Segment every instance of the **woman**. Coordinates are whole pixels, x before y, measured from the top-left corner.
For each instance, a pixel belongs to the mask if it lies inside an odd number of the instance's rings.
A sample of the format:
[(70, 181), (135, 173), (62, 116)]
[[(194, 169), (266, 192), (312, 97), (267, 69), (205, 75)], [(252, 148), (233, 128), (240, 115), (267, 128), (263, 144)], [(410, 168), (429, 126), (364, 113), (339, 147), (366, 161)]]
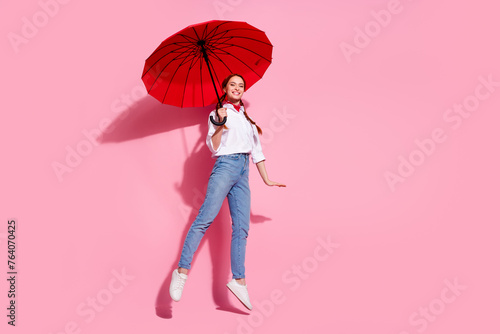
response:
[[(209, 121), (209, 129), (206, 142), (216, 160), (208, 183), (206, 196), (203, 204), (185, 239), (180, 260), (177, 269), (173, 271), (170, 287), (170, 295), (175, 302), (180, 300), (194, 254), (205, 232), (217, 215), (225, 198), (227, 197), (232, 220), (231, 263), (232, 279), (227, 285), (230, 291), (250, 310), (252, 309), (245, 280), (245, 254), (250, 218), (250, 192), (248, 178), (250, 156), (255, 164), (264, 182), (269, 186), (286, 187), (283, 184), (269, 180), (264, 163), (265, 159), (258, 135), (262, 133), (261, 129), (248, 117), (241, 99), (245, 90), (245, 80), (240, 74), (230, 74), (222, 83), (224, 94), (221, 98), (224, 103), (222, 108), (218, 109), (218, 116), (222, 119), (227, 116), (226, 125), (216, 126)], [(210, 116), (215, 117), (216, 113), (213, 110)]]

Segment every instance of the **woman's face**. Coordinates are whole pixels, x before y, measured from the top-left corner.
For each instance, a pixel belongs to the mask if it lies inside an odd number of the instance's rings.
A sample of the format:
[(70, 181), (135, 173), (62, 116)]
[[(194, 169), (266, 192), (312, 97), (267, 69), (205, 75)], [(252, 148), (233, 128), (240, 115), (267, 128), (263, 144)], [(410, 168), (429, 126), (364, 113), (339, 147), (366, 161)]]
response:
[(245, 83), (242, 78), (238, 76), (234, 76), (229, 79), (229, 80), (227, 84), (224, 88), (224, 92), (227, 94), (227, 98), (229, 102), (236, 104), (238, 104), (243, 96)]

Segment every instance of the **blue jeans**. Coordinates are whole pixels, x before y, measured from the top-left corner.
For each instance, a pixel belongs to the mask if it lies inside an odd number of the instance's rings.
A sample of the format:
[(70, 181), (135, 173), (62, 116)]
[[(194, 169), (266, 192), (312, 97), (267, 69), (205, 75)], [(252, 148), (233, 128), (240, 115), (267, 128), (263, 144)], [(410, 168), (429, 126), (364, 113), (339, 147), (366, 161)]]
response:
[(248, 179), (249, 171), (249, 154), (240, 153), (218, 156), (209, 179), (206, 196), (204, 201), (195, 220), (192, 224), (189, 230), (184, 243), (180, 260), (178, 266), (187, 269), (191, 269), (191, 262), (200, 242), (206, 231), (218, 214), (224, 200), (227, 196), (232, 222), (231, 257), (231, 270), (234, 279), (245, 278), (245, 253), (249, 228), (250, 214), (250, 191)]

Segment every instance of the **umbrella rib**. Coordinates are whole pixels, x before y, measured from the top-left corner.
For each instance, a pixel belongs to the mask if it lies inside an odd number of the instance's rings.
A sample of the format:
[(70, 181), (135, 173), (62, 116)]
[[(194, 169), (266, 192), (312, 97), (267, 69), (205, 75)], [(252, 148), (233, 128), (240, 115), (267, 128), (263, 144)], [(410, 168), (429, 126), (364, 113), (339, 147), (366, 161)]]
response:
[[(228, 41), (232, 39), (244, 39), (253, 41), (264, 44), (268, 46), (273, 46), (272, 44), (261, 40), (249, 37), (243, 36), (227, 36), (229, 37), (219, 38), (217, 41), (216, 39), (212, 45), (217, 45), (224, 44)], [(224, 39), (226, 39), (226, 41), (221, 41)]]
[[(190, 60), (189, 56), (186, 56), (177, 67), (169, 81), (164, 96), (162, 100), (162, 104), (165, 99), (171, 84), (176, 74), (180, 68)], [(156, 77), (155, 80), (148, 91), (148, 93), (149, 93), (156, 83), (158, 79), (162, 74), (165, 69), (169, 66), (172, 61), (177, 60), (179, 56), (176, 56), (176, 57), (166, 64)]]
[[(264, 32), (256, 28), (248, 27), (250, 28), (237, 28), (229, 30), (225, 30), (217, 32), (218, 28), (225, 24), (232, 23), (227, 21), (224, 21), (218, 25), (213, 28), (210, 32), (202, 37), (202, 38), (211, 42), (218, 43), (222, 39), (227, 38), (225, 39), (239, 38), (251, 40), (261, 43), (265, 44), (272, 47), (272, 44), (258, 39), (248, 37), (240, 36), (234, 36), (224, 37), (219, 35), (224, 35), (230, 32), (233, 32), (239, 30), (251, 31), (263, 34), (267, 39)], [(208, 27), (209, 26), (205, 26), (205, 32)]]
[[(143, 76), (151, 70), (154, 66), (155, 65), (165, 57), (169, 55), (171, 53), (177, 53), (173, 51), (171, 51), (162, 56), (150, 66)], [(180, 53), (170, 61), (169, 62), (167, 65), (167, 66), (173, 61), (178, 59), (184, 54), (189, 53), (193, 53), (193, 50), (191, 49), (187, 49), (187, 50)], [(171, 45), (173, 44), (168, 44)]]
[[(215, 38), (210, 39), (210, 42), (214, 41), (212, 42), (215, 44), (224, 39), (230, 40), (228, 39), (238, 38), (243, 39), (252, 40), (256, 42), (265, 44), (266, 45), (271, 46), (273, 45), (269, 42), (264, 41), (260, 39), (245, 36), (241, 36), (235, 35), (237, 36), (223, 36)], [(228, 33), (228, 31), (223, 32), (226, 33)], [(239, 30), (238, 29), (235, 29), (235, 30)], [(242, 30), (243, 29), (239, 29), (240, 30)], [(263, 34), (264, 36), (266, 35), (264, 34)]]
[(186, 39), (186, 42), (191, 43), (196, 45), (196, 43), (199, 39), (199, 37), (196, 31), (193, 26), (192, 30), (193, 29), (198, 39), (192, 37), (188, 35), (183, 34), (179, 34), (177, 35)]
[[(221, 38), (217, 35), (226, 34), (229, 32), (233, 32), (239, 30), (254, 31), (252, 32), (264, 33), (260, 30), (255, 28), (237, 28), (219, 31), (220, 32), (216, 32), (219, 27), (223, 25), (221, 24), (217, 26), (211, 31), (215, 33), (209, 38)], [(223, 23), (227, 23), (229, 22), (225, 22)], [(207, 37), (208, 39), (208, 34)]]
[(215, 41), (211, 44), (209, 45), (213, 46), (226, 45), (230, 45), (232, 44), (227, 44), (230, 40), (237, 39), (242, 39), (256, 42), (261, 43), (267, 46), (273, 47), (273, 45), (267, 42), (259, 40), (254, 38), (242, 36), (229, 36), (231, 37), (227, 37), (221, 38)]
[(217, 60), (223, 65), (225, 66), (225, 68), (230, 72), (228, 73), (233, 73), (233, 71), (228, 67), (224, 61), (215, 55), (212, 56), (212, 57)]
[[(165, 65), (155, 78), (155, 80), (152, 84), (150, 88), (148, 89), (148, 93), (149, 93), (156, 83), (158, 79), (166, 68), (174, 61), (179, 59), (180, 55), (177, 55)], [(169, 88), (174, 76), (178, 69), (190, 60), (189, 56), (186, 56), (181, 62), (174, 73), (167, 87), (166, 92), (167, 92)], [(160, 59), (168, 55), (168, 54), (164, 55)], [(145, 76), (147, 72), (143, 75), (143, 77)], [(148, 70), (149, 73), (149, 70), (154, 66), (150, 66), (152, 67)], [(193, 57), (195, 56), (193, 53)]]
[[(166, 65), (160, 72), (161, 74), (165, 68), (167, 66), (174, 61), (182, 58), (183, 54), (188, 54), (184, 57), (187, 58), (191, 55), (194, 55), (196, 50), (194, 50), (196, 49), (192, 47), (178, 54), (167, 63)], [(152, 64), (150, 68), (146, 71), (146, 73), (157, 63), (162, 59), (167, 56), (171, 53), (175, 53), (173, 51), (168, 53), (167, 53), (159, 58), (156, 62)], [(170, 44), (168, 45), (172, 45), (174, 44)]]
[[(227, 52), (223, 52), (224, 54), (232, 57), (238, 60), (238, 61), (246, 66), (259, 77), (262, 78), (262, 76), (258, 73), (251, 67), (242, 60), (235, 56)], [(212, 54), (214, 58), (218, 59), (224, 65), (231, 73), (232, 71), (220, 58), (215, 55), (217, 54)]]
[(205, 39), (206, 39), (208, 34), (207, 33), (208, 25), (205, 25), (202, 33), (202, 38)]
[(194, 41), (199, 41), (200, 39), (199, 35), (198, 34), (198, 33), (194, 27), (192, 29), (194, 32), (197, 38), (197, 40), (195, 39), (193, 39)]
[[(166, 53), (166, 54), (162, 56), (153, 64), (151, 66), (145, 73), (145, 74), (159, 61), (163, 58), (171, 53), (178, 53), (176, 52), (183, 49), (187, 49), (184, 51), (179, 53), (178, 56), (171, 60), (177, 60), (179, 56), (180, 56), (186, 53), (190, 53), (192, 54), (193, 52), (197, 47), (195, 43), (194, 44), (195, 40), (186, 35), (182, 34), (178, 34), (187, 40), (186, 42), (182, 42), (170, 43), (163, 46), (159, 48), (152, 53), (148, 59), (152, 57), (155, 54), (165, 48), (174, 45), (179, 46), (178, 48)], [(167, 64), (168, 66), (171, 62), (171, 61)], [(186, 44), (187, 45), (182, 45), (182, 44)], [(162, 69), (162, 71), (160, 73), (164, 71)]]
[[(222, 59), (215, 54), (211, 53), (213, 54), (211, 55), (213, 59), (213, 60), (217, 60), (230, 72), (228, 73), (233, 73), (233, 72), (226, 64)], [(217, 76), (217, 73), (215, 73), (215, 74), (217, 78), (217, 82), (220, 82)], [(212, 66), (213, 68), (213, 65)]]
[[(248, 48), (243, 47), (238, 45), (232, 44), (226, 44), (228, 48), (229, 47), (235, 47), (246, 50), (264, 59), (269, 62), (273, 61), (272, 60), (267, 58), (260, 54)], [(218, 48), (214, 50), (211, 50), (215, 55), (216, 51), (224, 51), (224, 48)]]
[[(170, 43), (157, 48), (146, 60), (146, 61), (152, 57), (158, 52), (163, 50), (165, 48), (174, 45), (179, 46), (178, 50), (183, 48), (187, 48), (188, 47), (181, 44), (186, 43), (188, 42), (176, 42), (174, 43)], [(167, 54), (171, 52), (176, 51), (176, 50), (174, 50), (167, 53)]]
[[(177, 67), (174, 73), (173, 73), (168, 85), (165, 91), (164, 98), (163, 96), (162, 102), (162, 104), (165, 99), (171, 84), (175, 76), (181, 67), (185, 64), (189, 62), (185, 60), (188, 58), (184, 59), (182, 63), (178, 66)], [(195, 58), (194, 56), (191, 60), (191, 63)], [(160, 76), (162, 72), (163, 72), (163, 69), (162, 71), (160, 74)], [(164, 68), (165, 70), (165, 67)]]
[[(219, 34), (223, 34), (227, 32), (228, 32), (228, 30), (224, 30), (219, 32), (217, 32), (221, 26), (229, 23), (231, 23), (227, 21), (224, 21), (213, 27), (211, 31), (204, 36), (205, 39), (211, 39), (215, 37), (215, 35)], [(205, 27), (208, 28), (208, 25)], [(213, 36), (210, 36), (211, 35)]]
[[(153, 67), (165, 57), (170, 53), (168, 53), (164, 55), (157, 59), (154, 63), (149, 66), (149, 67), (144, 73), (142, 77), (144, 77)], [(172, 59), (175, 60), (175, 59), (176, 58)]]
[(184, 104), (184, 99), (186, 91), (187, 84), (189, 76), (190, 73), (192, 68), (193, 68), (195, 63), (199, 60), (199, 57), (194, 57), (191, 59), (191, 63), (188, 69), (188, 72), (186, 76), (185, 77), (184, 88), (182, 93), (181, 104), (181, 108)]

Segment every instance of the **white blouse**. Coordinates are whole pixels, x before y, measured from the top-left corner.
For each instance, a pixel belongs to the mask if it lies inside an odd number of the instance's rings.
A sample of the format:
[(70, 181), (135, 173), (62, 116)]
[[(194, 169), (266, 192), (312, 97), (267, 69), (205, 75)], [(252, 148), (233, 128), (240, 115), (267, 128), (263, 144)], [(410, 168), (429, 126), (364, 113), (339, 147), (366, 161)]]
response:
[[(250, 123), (246, 118), (243, 112), (244, 110), (244, 106), (240, 106), (240, 111), (237, 111), (231, 103), (227, 103), (222, 106), (227, 109), (227, 120), (225, 124), (227, 129), (224, 128), (222, 133), (221, 142), (217, 150), (214, 149), (212, 141), (212, 136), (215, 132), (217, 127), (211, 122), (209, 116), (208, 125), (208, 132), (206, 140), (206, 143), (212, 153), (212, 157), (214, 158), (218, 156), (236, 153), (250, 153), (254, 164), (266, 159), (263, 154), (258, 132), (256, 126)], [(215, 110), (210, 113), (210, 115), (217, 119)]]

